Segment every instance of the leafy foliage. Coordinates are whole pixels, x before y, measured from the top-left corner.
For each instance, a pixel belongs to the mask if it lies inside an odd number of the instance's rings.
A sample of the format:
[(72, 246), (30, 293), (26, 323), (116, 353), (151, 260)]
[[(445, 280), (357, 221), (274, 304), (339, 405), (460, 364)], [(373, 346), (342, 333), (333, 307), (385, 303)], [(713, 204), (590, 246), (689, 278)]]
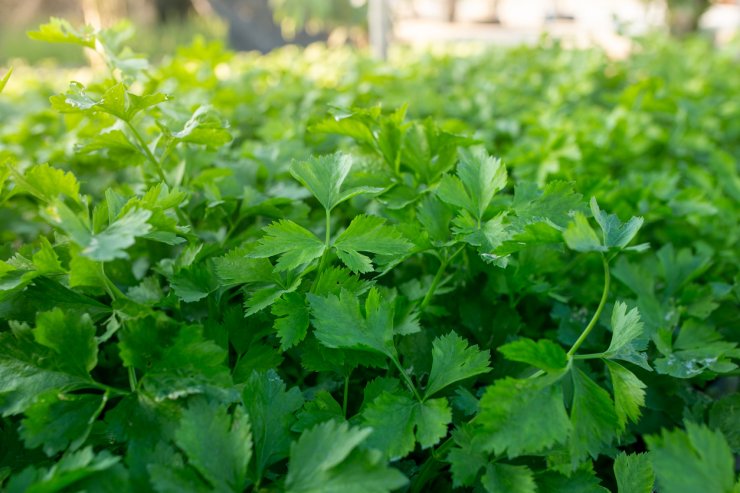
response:
[(216, 43), (196, 41), (156, 68), (124, 46), (131, 31), (125, 24), (101, 31), (55, 19), (30, 35), (35, 39), (74, 44), (95, 51), (107, 66), (88, 82), (66, 84), (66, 74), (33, 82), (20, 72), (0, 78), (0, 339), (0, 485), (6, 491), (300, 492), (477, 491), (526, 493), (603, 492), (737, 492), (737, 432), (738, 286), (740, 114), (736, 57), (691, 40), (677, 45), (650, 38), (625, 61), (609, 60), (598, 50), (568, 50), (551, 43), (463, 56), (406, 53), (389, 66), (343, 50), (283, 50), (262, 58), (229, 53)]

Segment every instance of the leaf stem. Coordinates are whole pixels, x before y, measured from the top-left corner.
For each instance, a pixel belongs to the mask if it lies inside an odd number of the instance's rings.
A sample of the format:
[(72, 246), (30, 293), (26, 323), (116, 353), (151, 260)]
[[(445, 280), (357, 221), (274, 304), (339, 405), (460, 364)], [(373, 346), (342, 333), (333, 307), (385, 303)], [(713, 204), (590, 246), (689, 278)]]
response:
[(138, 381), (135, 369), (133, 366), (129, 366), (128, 371), (129, 385), (132, 392), (135, 392), (138, 386)]
[(125, 396), (130, 395), (130, 392), (125, 390), (120, 389), (95, 381), (94, 381), (89, 384), (94, 388), (104, 391), (110, 395), (115, 396)]
[(451, 256), (444, 258), (441, 262), (430, 287), (418, 308), (422, 311), (430, 302), (440, 283), (446, 269), (450, 262), (461, 252), (465, 245), (461, 245)]
[(126, 124), (142, 148), (145, 154), (148, 159), (155, 167), (155, 169), (160, 179), (166, 184), (168, 184), (167, 179), (164, 173), (162, 166), (160, 162), (154, 155), (149, 148), (146, 142), (138, 131), (130, 121), (123, 120)]
[(581, 346), (597, 323), (605, 306), (608, 296), (610, 285), (610, 274), (609, 263), (606, 257), (602, 253), (601, 257), (604, 270), (604, 286), (600, 302), (591, 320), (582, 333), (567, 353), (567, 358), (572, 358), (577, 350)]
[(413, 383), (411, 379), (402, 366), (395, 355), (394, 357), (391, 357), (391, 361), (393, 362), (407, 386), (412, 392), (415, 396), (419, 402), (424, 402), (420, 394)]
[(320, 258), (317, 272), (309, 292), (313, 292), (320, 274), (323, 270), (329, 250), (330, 246), (331, 230), (331, 221), (330, 210), (326, 208), (325, 213), (325, 247)]
[(100, 262), (100, 272), (101, 278), (103, 282), (105, 290), (113, 301), (120, 298), (126, 298), (126, 296), (110, 279), (106, 274), (104, 266), (104, 262)]
[(346, 420), (347, 414), (348, 401), (349, 385), (350, 377), (349, 373), (346, 377), (345, 375), (344, 384), (343, 401), (342, 408), (343, 414)]

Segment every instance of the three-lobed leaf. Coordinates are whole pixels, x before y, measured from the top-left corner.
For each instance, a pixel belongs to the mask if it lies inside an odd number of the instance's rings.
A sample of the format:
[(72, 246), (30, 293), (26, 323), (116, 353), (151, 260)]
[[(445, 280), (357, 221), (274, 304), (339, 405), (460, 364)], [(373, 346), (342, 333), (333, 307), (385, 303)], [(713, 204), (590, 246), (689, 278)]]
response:
[(507, 172), (500, 160), (488, 155), (484, 148), (478, 147), (473, 149), (460, 149), (460, 161), (457, 168), (457, 176), (445, 175), (440, 182), (437, 194), (444, 202), (464, 209), (480, 221), (495, 194), (506, 186)]
[(489, 355), (487, 351), (480, 351), (476, 345), (468, 346), (467, 341), (456, 333), (450, 331), (447, 335), (436, 338), (432, 344), (432, 366), (425, 391), (425, 397), (429, 397), (450, 385), (459, 381), (490, 371), (489, 364)]
[(327, 212), (331, 210), (339, 204), (357, 195), (364, 193), (377, 193), (383, 190), (382, 188), (366, 187), (358, 187), (342, 190), (342, 186), (352, 167), (352, 157), (348, 154), (337, 153), (323, 156), (313, 156), (303, 161), (294, 161), (290, 168), (291, 174), (308, 189), (321, 204)]
[(376, 216), (360, 215), (355, 217), (345, 231), (340, 234), (334, 241), (333, 246), (338, 256), (347, 267), (354, 272), (364, 273), (371, 272), (373, 268), (371, 259), (359, 252), (368, 252), (377, 255), (402, 256), (410, 252), (413, 246), (395, 227), (386, 225), (384, 219)]
[(279, 255), (280, 257), (274, 269), (279, 272), (290, 270), (298, 267), (320, 257), (324, 253), (325, 244), (317, 238), (314, 234), (290, 220), (283, 219), (264, 228), (265, 234), (259, 241), (259, 245), (248, 255), (253, 258), (265, 258)]

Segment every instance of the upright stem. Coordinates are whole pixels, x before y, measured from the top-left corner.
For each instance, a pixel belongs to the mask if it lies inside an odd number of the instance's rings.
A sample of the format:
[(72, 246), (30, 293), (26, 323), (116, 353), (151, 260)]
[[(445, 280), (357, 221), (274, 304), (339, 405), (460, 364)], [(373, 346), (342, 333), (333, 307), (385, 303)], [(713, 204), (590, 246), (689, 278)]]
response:
[(104, 263), (100, 261), (100, 274), (106, 291), (113, 301), (119, 298), (126, 298), (126, 296), (110, 279), (105, 272)]
[(447, 267), (452, 260), (461, 252), (465, 245), (461, 245), (452, 255), (443, 259), (433, 279), (430, 287), (422, 301), (419, 308), (422, 310), (428, 305), (435, 293), (439, 285)]
[(319, 263), (318, 270), (314, 279), (314, 281), (310, 289), (311, 293), (314, 290), (316, 283), (321, 272), (323, 271), (327, 256), (329, 251), (331, 234), (330, 210), (327, 209), (325, 212), (325, 247), (320, 258)]
[(610, 271), (607, 258), (602, 253), (602, 262), (604, 270), (604, 286), (600, 302), (592, 318), (580, 336), (567, 353), (567, 357), (571, 358), (586, 339), (597, 323), (603, 310), (607, 300), (610, 287)]
[(128, 121), (124, 120), (126, 124), (142, 148), (150, 162), (154, 165), (156, 171), (160, 179), (167, 185), (167, 179), (165, 175), (160, 162), (154, 155), (149, 148), (146, 142), (136, 128)]
[(128, 369), (129, 384), (132, 392), (135, 392), (138, 386), (138, 381), (135, 369), (134, 367), (130, 366)]
[(396, 357), (392, 357), (391, 359), (398, 370), (402, 378), (408, 387), (412, 392), (420, 403), (424, 401), (415, 386), (408, 375), (405, 371)]
[(346, 375), (344, 382), (343, 403), (342, 408), (343, 414), (346, 420), (347, 414), (348, 401), (349, 383), (350, 375)]

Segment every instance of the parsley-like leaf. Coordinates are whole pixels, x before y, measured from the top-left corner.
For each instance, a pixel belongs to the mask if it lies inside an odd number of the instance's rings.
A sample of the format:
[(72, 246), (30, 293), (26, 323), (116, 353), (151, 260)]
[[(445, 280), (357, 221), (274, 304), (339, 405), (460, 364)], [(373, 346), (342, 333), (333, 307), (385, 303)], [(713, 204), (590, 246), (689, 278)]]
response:
[(451, 410), (445, 398), (427, 400), (422, 403), (415, 400), (409, 395), (384, 392), (363, 411), (364, 423), (373, 428), (373, 432), (368, 439), (369, 445), (385, 452), (390, 459), (403, 457), (412, 451), (417, 440), (423, 448), (427, 448), (439, 442), (447, 434), (447, 427), (452, 418)]
[(472, 150), (460, 149), (460, 162), (457, 169), (457, 176), (445, 175), (440, 182), (437, 194), (442, 200), (452, 205), (463, 208), (471, 214), (478, 220), (482, 218), (495, 193), (505, 188), (507, 177), (506, 169), (499, 159), (489, 156), (483, 147), (477, 147)]
[(618, 428), (618, 420), (613, 403), (608, 393), (578, 368), (573, 368), (571, 372), (573, 383), (573, 402), (571, 412), (572, 431), (570, 443), (570, 451), (574, 470), (580, 462), (590, 456), (595, 458), (602, 451), (604, 446), (609, 444), (615, 436)]
[(376, 193), (382, 191), (382, 188), (360, 187), (342, 190), (342, 186), (352, 166), (352, 157), (347, 154), (338, 153), (324, 156), (313, 156), (307, 160), (293, 162), (290, 169), (292, 176), (306, 186), (327, 211), (331, 211), (336, 205), (362, 193)]
[(188, 458), (188, 462), (214, 487), (214, 491), (242, 491), (245, 485), (247, 468), (252, 452), (252, 438), (248, 416), (241, 407), (237, 407), (232, 415), (227, 414), (227, 407), (210, 403), (204, 399), (197, 399), (190, 402), (187, 408), (183, 412), (179, 427), (175, 433), (174, 441)]
[(560, 376), (522, 380), (509, 377), (497, 380), (487, 389), (480, 402), (480, 410), (478, 420), (488, 438), (495, 454), (507, 453), (509, 457), (516, 457), (525, 454), (538, 452), (558, 443), (564, 443), (571, 431), (571, 425), (565, 410), (562, 387), (558, 381)]
[(482, 484), (488, 493), (537, 493), (537, 488), (534, 479), (534, 473), (526, 466), (518, 466), (499, 463), (488, 465), (482, 479)]
[(567, 364), (566, 354), (561, 346), (547, 339), (542, 339), (536, 342), (530, 339), (522, 338), (502, 346), (498, 349), (508, 360), (522, 362), (549, 372), (556, 372), (565, 368)]
[(57, 354), (56, 359), (60, 368), (72, 374), (85, 377), (96, 366), (98, 349), (95, 337), (95, 327), (87, 314), (82, 315), (72, 312), (65, 313), (61, 309), (57, 308), (49, 312), (43, 312), (37, 315), (34, 337), (38, 343), (51, 349)]
[(448, 334), (437, 338), (432, 342), (432, 366), (424, 396), (428, 398), (451, 384), (470, 377), (490, 371), (489, 364), (489, 355), (487, 351), (480, 351), (476, 345), (469, 347), (466, 340), (452, 331)]
[(672, 431), (664, 430), (661, 434), (645, 437), (650, 451), (650, 458), (654, 468), (660, 490), (673, 493), (692, 493), (697, 492), (732, 493), (734, 484), (734, 458), (725, 438), (721, 432), (711, 430), (705, 426), (686, 421), (686, 431), (678, 429)]
[(293, 413), (303, 405), (303, 398), (299, 390), (294, 387), (287, 391), (285, 384), (274, 371), (264, 372), (253, 372), (246, 383), (242, 395), (245, 407), (249, 415), (254, 436), (254, 456), (257, 479), (261, 478), (266, 468), (272, 464), (288, 456), (291, 441), (290, 426)]
[(649, 455), (644, 453), (642, 454), (630, 454), (620, 453), (616, 458), (614, 465), (614, 471), (618, 488), (618, 493), (652, 493), (654, 484), (655, 477)]
[(371, 259), (358, 252), (368, 252), (378, 255), (389, 255), (402, 256), (409, 252), (413, 246), (398, 230), (391, 226), (385, 225), (385, 220), (376, 216), (361, 215), (354, 218), (347, 229), (336, 238), (333, 245), (338, 256), (351, 271), (364, 273), (373, 271)]
[(393, 358), (396, 352), (393, 343), (393, 305), (383, 301), (377, 289), (373, 288), (369, 292), (365, 304), (365, 315), (362, 314), (358, 297), (343, 289), (339, 297), (329, 294), (326, 298), (309, 293), (308, 298), (310, 304), (313, 324), (316, 329), (315, 335), (323, 345), (332, 348), (358, 349), (375, 351)]
[(400, 472), (385, 465), (380, 453), (374, 450), (364, 450), (357, 447), (371, 434), (371, 429), (351, 428), (345, 423), (328, 421), (303, 432), (299, 440), (292, 445), (285, 486), (288, 493), (385, 493), (405, 485), (408, 481)]
[(637, 422), (640, 416), (640, 408), (645, 405), (645, 391), (646, 385), (633, 374), (633, 373), (616, 362), (604, 360), (610, 373), (614, 395), (615, 408), (621, 430), (625, 427), (627, 420)]
[(281, 220), (264, 228), (265, 236), (259, 240), (259, 244), (248, 256), (255, 258), (264, 258), (281, 255), (274, 269), (279, 272), (290, 270), (307, 263), (321, 256), (325, 249), (325, 245), (314, 234), (290, 220)]

